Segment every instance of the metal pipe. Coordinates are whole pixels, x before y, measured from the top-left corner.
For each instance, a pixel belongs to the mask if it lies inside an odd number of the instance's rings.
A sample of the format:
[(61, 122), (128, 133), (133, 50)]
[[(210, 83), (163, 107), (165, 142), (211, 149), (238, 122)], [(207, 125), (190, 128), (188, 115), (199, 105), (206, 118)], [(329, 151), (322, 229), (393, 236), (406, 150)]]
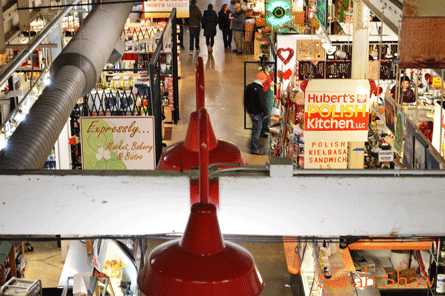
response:
[(198, 113), (201, 108), (205, 108), (205, 89), (204, 78), (203, 61), (202, 57), (198, 57), (196, 61), (195, 76), (196, 74), (196, 110)]
[(204, 108), (199, 109), (199, 141), (200, 145), (199, 156), (200, 180), (199, 178), (200, 190), (200, 204), (208, 204), (209, 190), (209, 153), (208, 140), (209, 132), (208, 121), (209, 123), (207, 110)]
[(45, 162), (59, 135), (67, 121), (78, 99), (91, 91), (95, 84), (121, 34), (124, 25), (133, 3), (121, 4), (95, 6), (95, 7), (71, 41), (59, 55), (53, 63), (51, 69), (53, 73), (51, 85), (47, 86), (29, 112), (26, 118), (17, 128), (8, 141), (6, 148), (1, 151), (0, 160), (0, 169), (41, 169)]
[[(6, 66), (0, 75), (0, 85), (3, 85), (7, 80), (15, 71), (16, 69), (20, 67), (27, 58), (40, 44), (47, 36), (62, 20), (62, 18), (66, 16), (73, 8), (73, 6), (69, 6), (64, 9), (52, 22), (48, 24), (46, 28), (42, 30), (40, 34), (31, 42), (27, 48), (20, 52), (14, 60)], [(77, 4), (81, 0), (73, 0), (72, 5)]]

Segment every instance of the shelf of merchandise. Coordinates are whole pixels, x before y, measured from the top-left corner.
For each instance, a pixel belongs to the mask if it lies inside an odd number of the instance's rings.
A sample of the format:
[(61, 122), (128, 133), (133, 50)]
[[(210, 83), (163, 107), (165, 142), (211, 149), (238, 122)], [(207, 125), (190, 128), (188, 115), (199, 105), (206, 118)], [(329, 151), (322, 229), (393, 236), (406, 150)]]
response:
[[(351, 254), (350, 253), (351, 250), (431, 250), (431, 241), (427, 241), (399, 242), (392, 240), (381, 240), (380, 238), (378, 242), (374, 242), (371, 240), (362, 240), (349, 244), (346, 248), (342, 249), (343, 260), (348, 271), (355, 271), (355, 269)], [(384, 290), (392, 290), (421, 289), (423, 290), (428, 288), (425, 286), (420, 278), (421, 276), (417, 274), (419, 285), (413, 284), (413, 283), (404, 284), (389, 286), (390, 284), (383, 286), (379, 286), (379, 289)]]
[(9, 278), (18, 276), (18, 273), (23, 274), (25, 267), (21, 268), (16, 264), (18, 255), (22, 255), (25, 256), (25, 250), (24, 243), (18, 241), (17, 244), (13, 244), (7, 241), (0, 241), (0, 286), (2, 286), (6, 283)]

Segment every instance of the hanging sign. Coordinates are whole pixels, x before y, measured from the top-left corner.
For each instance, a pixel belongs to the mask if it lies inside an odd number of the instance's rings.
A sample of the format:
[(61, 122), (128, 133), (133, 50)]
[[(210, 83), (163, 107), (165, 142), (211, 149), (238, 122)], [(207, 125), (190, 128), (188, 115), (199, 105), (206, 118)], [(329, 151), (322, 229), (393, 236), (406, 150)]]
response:
[(140, 117), (130, 117), (81, 117), (81, 138), (82, 160), (83, 169), (96, 170), (155, 170), (155, 161), (154, 116)]
[(347, 169), (347, 141), (366, 141), (368, 136), (369, 101), (370, 87), (368, 80), (336, 79), (315, 79), (309, 81), (305, 91), (305, 134), (305, 168), (330, 169)]
[(338, 79), (327, 80), (325, 79), (315, 80), (309, 81), (305, 93), (305, 138), (309, 135), (321, 140), (360, 141), (366, 141), (368, 136), (369, 101), (370, 87), (368, 80)]
[(143, 2), (144, 6), (144, 18), (167, 18), (170, 16), (172, 8), (176, 8), (176, 18), (189, 18), (189, 0), (147, 0)]
[(317, 0), (316, 3), (316, 11), (315, 15), (317, 19), (323, 27), (325, 29), (327, 29), (328, 23), (328, 1), (326, 0)]

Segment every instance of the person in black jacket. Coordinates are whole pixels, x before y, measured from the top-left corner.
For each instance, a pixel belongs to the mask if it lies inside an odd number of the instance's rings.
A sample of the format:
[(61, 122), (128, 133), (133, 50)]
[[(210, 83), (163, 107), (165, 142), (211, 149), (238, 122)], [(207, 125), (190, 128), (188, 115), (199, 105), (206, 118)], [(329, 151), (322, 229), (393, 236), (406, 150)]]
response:
[(202, 20), (202, 15), (200, 9), (196, 6), (197, 0), (191, 0), (191, 4), (189, 10), (189, 19), (190, 47), (190, 53), (192, 56), (194, 47), (194, 44), (197, 52), (201, 51), (200, 50), (199, 43), (200, 25)]
[(204, 35), (206, 38), (206, 43), (208, 50), (208, 54), (211, 54), (213, 50), (214, 40), (214, 36), (215, 36), (217, 32), (216, 27), (218, 22), (218, 18), (217, 13), (213, 10), (213, 6), (212, 4), (208, 4), (208, 10), (205, 10), (203, 15), (202, 22), (202, 26), (204, 30)]
[(269, 114), (266, 104), (265, 94), (263, 90), (263, 83), (267, 80), (268, 76), (263, 72), (257, 74), (254, 81), (246, 87), (244, 94), (244, 103), (245, 107), (251, 118), (252, 122), (251, 147), (251, 154), (260, 155), (265, 155), (259, 151), (259, 142), (262, 126), (263, 119), (267, 118)]
[(223, 34), (224, 47), (225, 49), (229, 49), (231, 48), (232, 38), (232, 31), (230, 27), (231, 19), (230, 21), (231, 12), (228, 8), (228, 4), (223, 4), (218, 14), (218, 21), (219, 27)]

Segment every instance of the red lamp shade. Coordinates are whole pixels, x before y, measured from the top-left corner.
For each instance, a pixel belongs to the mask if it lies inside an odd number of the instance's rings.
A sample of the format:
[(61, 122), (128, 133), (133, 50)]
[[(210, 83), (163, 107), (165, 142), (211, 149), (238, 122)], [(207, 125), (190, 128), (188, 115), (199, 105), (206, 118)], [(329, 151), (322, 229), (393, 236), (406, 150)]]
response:
[(193, 204), (187, 226), (183, 236), (180, 240), (176, 240), (160, 245), (152, 251), (143, 269), (139, 275), (138, 282), (139, 287), (146, 296), (168, 296), (172, 295), (191, 296), (220, 296), (235, 295), (250, 296), (259, 295), (263, 289), (264, 283), (251, 255), (247, 250), (235, 244), (228, 242), (224, 242), (220, 230), (215, 205), (209, 203), (209, 182), (208, 175), (209, 153), (209, 133), (210, 127), (206, 110), (201, 107), (199, 117), (199, 129), (200, 203)]
[(259, 295), (263, 289), (264, 283), (251, 255), (247, 250), (235, 244), (228, 242), (223, 242), (218, 223), (216, 212), (216, 207), (212, 204), (204, 205), (200, 203), (193, 205), (186, 230), (181, 240), (176, 240), (162, 244), (152, 251), (138, 279), (139, 288), (147, 296), (163, 296), (170, 295), (193, 296), (203, 296), (210, 295), (215, 296), (240, 295), (247, 296)]

